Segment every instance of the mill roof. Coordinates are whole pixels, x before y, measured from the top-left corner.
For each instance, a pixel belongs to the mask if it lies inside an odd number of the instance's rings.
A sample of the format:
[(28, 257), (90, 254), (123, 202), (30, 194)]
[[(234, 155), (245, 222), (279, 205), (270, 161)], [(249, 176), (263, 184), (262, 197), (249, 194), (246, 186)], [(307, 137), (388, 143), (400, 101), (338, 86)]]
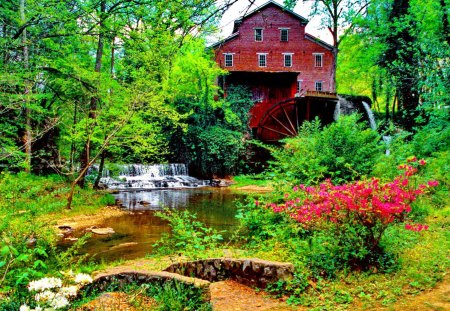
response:
[(299, 20), (302, 25), (307, 25), (309, 21), (305, 18), (298, 14), (286, 8), (280, 4), (276, 2), (272, 1), (268, 1), (268, 2), (247, 13), (243, 16), (235, 20), (232, 34), (226, 38), (210, 46), (215, 49), (218, 46), (235, 38), (239, 35), (239, 28), (243, 21), (248, 18), (271, 6), (274, 6), (278, 8), (292, 16), (298, 20)]

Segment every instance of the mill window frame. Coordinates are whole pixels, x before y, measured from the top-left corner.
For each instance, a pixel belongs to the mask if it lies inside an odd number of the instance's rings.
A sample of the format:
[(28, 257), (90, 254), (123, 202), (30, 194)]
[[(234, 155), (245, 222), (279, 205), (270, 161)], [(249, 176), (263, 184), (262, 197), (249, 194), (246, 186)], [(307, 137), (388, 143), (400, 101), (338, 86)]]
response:
[(269, 53), (257, 53), (258, 66), (261, 67), (267, 67), (267, 54)]
[(283, 53), (283, 63), (284, 67), (292, 67), (293, 65), (293, 53)]
[(323, 81), (315, 81), (315, 90), (321, 92), (319, 91), (323, 91)]
[(254, 28), (254, 40), (257, 42), (262, 42), (263, 40), (264, 35), (263, 34), (263, 28)]
[(289, 40), (289, 28), (280, 28), (280, 41), (283, 42), (288, 42)]
[(233, 67), (234, 63), (234, 57), (233, 53), (224, 53), (224, 63), (225, 67)]
[(298, 79), (296, 85), (296, 93), (299, 94), (300, 94), (301, 90), (302, 92), (302, 88), (303, 80), (299, 79)]
[(313, 53), (314, 59), (314, 67), (319, 68), (323, 68), (323, 55), (325, 54), (321, 53)]

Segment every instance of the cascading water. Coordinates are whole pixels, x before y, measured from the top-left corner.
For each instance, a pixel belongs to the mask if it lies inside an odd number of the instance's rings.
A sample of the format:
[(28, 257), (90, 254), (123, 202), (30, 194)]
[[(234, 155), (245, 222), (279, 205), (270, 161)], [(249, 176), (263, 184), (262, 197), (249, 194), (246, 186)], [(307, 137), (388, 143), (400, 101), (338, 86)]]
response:
[(339, 119), (340, 115), (341, 105), (339, 101), (336, 105), (333, 116), (334, 121), (337, 121)]
[(374, 115), (368, 103), (367, 103), (363, 101), (362, 100), (362, 104), (364, 108), (366, 111), (369, 121), (369, 123), (371, 128), (376, 131), (377, 130), (377, 126), (376, 124)]
[(120, 172), (117, 177), (110, 177), (110, 173), (108, 170), (104, 170), (102, 177), (100, 181), (110, 189), (127, 190), (143, 190), (150, 189), (173, 188), (194, 188), (208, 185), (209, 181), (200, 180), (196, 178), (189, 176), (187, 168), (185, 164), (158, 164), (154, 165), (132, 164), (118, 166)]
[(388, 136), (383, 136), (382, 138), (385, 143), (386, 147), (386, 151), (385, 153), (386, 155), (390, 155), (391, 151), (390, 149), (391, 149), (392, 140), (392, 136), (386, 135)]

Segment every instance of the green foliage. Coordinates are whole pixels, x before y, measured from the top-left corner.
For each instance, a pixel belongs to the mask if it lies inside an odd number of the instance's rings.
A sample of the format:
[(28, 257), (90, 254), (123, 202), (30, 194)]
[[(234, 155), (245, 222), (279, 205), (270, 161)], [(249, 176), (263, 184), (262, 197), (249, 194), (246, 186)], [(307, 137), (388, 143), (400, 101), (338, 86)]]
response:
[[(172, 281), (158, 282), (139, 285), (139, 284), (124, 284), (117, 280), (113, 280), (105, 289), (104, 292), (110, 292), (119, 291), (124, 292), (130, 296), (130, 301), (137, 309), (148, 307), (142, 304), (141, 299), (145, 297), (149, 297), (155, 300), (156, 305), (152, 305), (152, 310), (165, 311), (190, 311), (188, 310), (209, 311), (213, 310), (210, 303), (205, 301), (202, 289), (174, 280)], [(102, 293), (95, 290), (88, 290), (88, 295), (75, 301), (71, 307), (76, 307), (81, 306), (87, 302), (93, 300)]]
[[(214, 87), (207, 84), (203, 98), (192, 98), (200, 102), (193, 101), (189, 98), (179, 101), (179, 110), (184, 113), (191, 111), (196, 112), (188, 117), (188, 121), (190, 125), (186, 133), (178, 132), (172, 138), (172, 148), (178, 154), (174, 162), (188, 162), (191, 171), (198, 175), (211, 177), (241, 174), (246, 168), (248, 141), (249, 136), (248, 129), (249, 110), (253, 103), (248, 89), (241, 87), (231, 87), (226, 99), (215, 101), (211, 95), (216, 94), (211, 91)], [(214, 66), (210, 65), (209, 71), (213, 70)]]
[(422, 121), (412, 119), (425, 113), (441, 109), (449, 103), (450, 94), (448, 86), (450, 82), (449, 67), (450, 39), (446, 30), (448, 26), (448, 2), (437, 0), (415, 1), (397, 1), (378, 0), (370, 2), (367, 8), (367, 14), (354, 21), (354, 31), (347, 32), (340, 46), (337, 75), (339, 92), (348, 92), (352, 94), (364, 94), (372, 97), (376, 109), (380, 112), (384, 112), (387, 119), (397, 121), (408, 121), (407, 127), (410, 131), (414, 125)]
[(445, 111), (438, 111), (430, 115), (429, 120), (424, 126), (418, 128), (412, 140), (412, 148), (413, 154), (420, 158), (433, 156), (435, 153), (450, 150), (450, 114), (444, 110)]
[(165, 233), (158, 242), (154, 244), (154, 248), (157, 253), (165, 255), (178, 254), (184, 254), (191, 257), (195, 257), (200, 256), (205, 250), (216, 248), (223, 239), (221, 234), (214, 229), (206, 227), (204, 224), (197, 220), (197, 216), (186, 210), (181, 211), (175, 210), (169, 210), (167, 209), (163, 212), (158, 212), (156, 215), (168, 222), (171, 229), (171, 233)]
[(233, 176), (233, 181), (234, 183), (230, 186), (233, 188), (239, 187), (252, 186), (267, 187), (271, 185), (271, 182), (263, 175), (254, 174), (248, 175), (241, 175)]
[(207, 128), (195, 127), (191, 127), (188, 134), (191, 151), (189, 159), (198, 169), (196, 171), (203, 176), (212, 176), (216, 175), (223, 176), (231, 174), (239, 174), (245, 163), (244, 153), (245, 151), (245, 143), (242, 138), (242, 134), (238, 132), (227, 129), (220, 126), (212, 126)]
[(202, 296), (201, 289), (196, 288), (177, 281), (169, 281), (160, 286), (151, 284), (150, 284), (146, 290), (146, 295), (147, 295), (155, 299), (158, 304), (156, 310), (161, 311), (181, 311), (190, 310), (209, 311), (213, 309), (210, 304), (203, 301)]
[[(2, 216), (0, 220), (0, 234), (1, 238), (0, 247), (0, 284), (2, 291), (10, 294), (15, 297), (21, 295), (21, 291), (25, 290), (25, 286), (30, 280), (40, 278), (48, 273), (68, 268), (67, 266), (78, 267), (85, 258), (78, 256), (78, 251), (87, 238), (81, 238), (74, 246), (63, 252), (57, 246), (57, 238), (54, 226), (54, 214), (63, 212), (65, 205), (65, 200), (69, 187), (59, 176), (53, 175), (42, 177), (24, 173), (12, 174), (3, 172), (0, 176), (0, 211)], [(111, 202), (111, 196), (99, 196), (90, 191), (81, 191), (75, 198), (75, 205), (78, 209), (89, 210), (82, 206), (91, 205), (90, 209), (97, 208), (107, 202)]]
[(335, 183), (340, 183), (357, 179), (369, 175), (381, 152), (380, 138), (378, 134), (370, 129), (365, 128), (363, 124), (357, 122), (357, 116), (341, 117), (337, 122), (322, 129), (318, 121), (305, 122), (302, 126), (297, 137), (286, 139), (284, 147), (273, 152), (274, 160), (272, 164), (273, 175), (277, 181), (295, 184), (316, 184), (325, 179), (329, 178)]

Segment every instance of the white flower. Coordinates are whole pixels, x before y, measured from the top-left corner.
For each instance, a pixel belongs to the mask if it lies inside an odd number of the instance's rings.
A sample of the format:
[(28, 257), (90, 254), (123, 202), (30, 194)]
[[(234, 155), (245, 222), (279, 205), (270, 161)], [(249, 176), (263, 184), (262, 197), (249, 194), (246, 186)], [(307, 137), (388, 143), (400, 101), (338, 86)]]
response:
[(41, 306), (37, 306), (34, 310), (35, 311), (43, 311), (42, 307)]
[(29, 311), (31, 310), (30, 307), (25, 304), (23, 305), (21, 305), (19, 309), (19, 311)]
[(91, 277), (87, 274), (80, 273), (75, 276), (75, 282), (82, 285), (90, 283), (93, 281)]
[(66, 297), (75, 297), (77, 295), (78, 287), (76, 286), (69, 286), (65, 287), (62, 287), (59, 292)]
[(69, 301), (66, 297), (61, 294), (57, 294), (54, 299), (50, 302), (50, 304), (54, 309), (58, 309), (63, 308), (69, 305)]
[(44, 301), (49, 301), (55, 298), (55, 293), (52, 292), (48, 290), (41, 292), (35, 295), (35, 299), (37, 302)]
[(43, 278), (39, 280), (30, 282), (28, 286), (28, 290), (31, 291), (45, 291), (43, 290), (59, 287), (63, 286), (62, 285), (62, 281), (58, 278), (51, 277), (49, 278)]

